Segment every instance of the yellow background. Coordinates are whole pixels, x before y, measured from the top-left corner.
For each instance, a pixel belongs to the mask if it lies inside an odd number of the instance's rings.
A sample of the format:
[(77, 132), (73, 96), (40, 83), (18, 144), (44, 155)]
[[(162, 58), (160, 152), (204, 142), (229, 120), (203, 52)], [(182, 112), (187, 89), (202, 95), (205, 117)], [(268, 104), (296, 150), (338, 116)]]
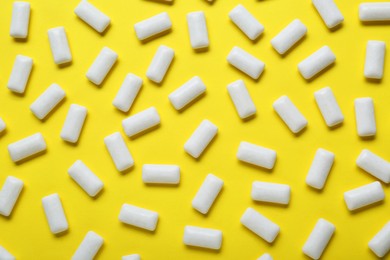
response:
[[(9, 36), (12, 2), (8, 0), (0, 3), (1, 16), (0, 31), (0, 115), (7, 124), (7, 132), (0, 137), (0, 184), (9, 174), (22, 179), (26, 184), (10, 218), (0, 217), (0, 244), (20, 259), (69, 259), (90, 229), (104, 237), (105, 242), (98, 259), (118, 259), (123, 255), (138, 253), (145, 259), (255, 259), (267, 251), (277, 259), (305, 259), (301, 249), (317, 220), (322, 217), (336, 224), (336, 232), (322, 259), (375, 259), (366, 244), (390, 218), (390, 207), (387, 203), (353, 214), (348, 211), (343, 200), (343, 192), (376, 180), (355, 166), (355, 160), (362, 149), (367, 148), (389, 160), (390, 128), (390, 77), (387, 57), (384, 79), (379, 83), (366, 81), (363, 74), (366, 40), (383, 40), (390, 44), (389, 25), (362, 25), (358, 19), (358, 1), (336, 1), (345, 18), (341, 28), (333, 32), (328, 30), (309, 0), (218, 0), (212, 5), (202, 0), (176, 0), (172, 6), (143, 0), (91, 1), (113, 20), (106, 34), (101, 35), (77, 18), (73, 11), (79, 1), (31, 1), (32, 9), (28, 41), (19, 43)], [(162, 122), (158, 129), (134, 140), (125, 138), (135, 161), (135, 167), (125, 175), (117, 172), (104, 146), (103, 138), (117, 130), (123, 134), (121, 123), (123, 119), (151, 106), (158, 108)], [(253, 202), (250, 197), (251, 185), (254, 180), (291, 184), (292, 196), (288, 208)], [(311, 82), (305, 81), (297, 71), (297, 64), (325, 44), (330, 46), (338, 58), (334, 67)], [(18, 165), (14, 164), (9, 157), (6, 145), (37, 132), (43, 133), (48, 146), (47, 154)], [(219, 252), (188, 248), (182, 242), (184, 226), (189, 224), (223, 230), (223, 245)], [(354, 98), (368, 96), (374, 98), (378, 132), (374, 140), (362, 140), (356, 134), (353, 104)], [(272, 172), (240, 163), (235, 156), (239, 143), (244, 140), (277, 150), (277, 162)], [(240, 218), (247, 207), (251, 206), (281, 226), (281, 231), (274, 244), (270, 245), (240, 225)], [(305, 178), (315, 153), (320, 146), (336, 154), (336, 160), (323, 192), (318, 192), (305, 185)], [(207, 94), (181, 114), (174, 109), (166, 96), (195, 75), (200, 76), (207, 86)], [(181, 167), (181, 181), (179, 187), (145, 186), (141, 178), (141, 170), (144, 163), (177, 164)], [(182, 146), (203, 119), (208, 119), (219, 127), (218, 136), (199, 161), (195, 160), (184, 152)], [(308, 35), (294, 50), (284, 57), (279, 56), (270, 45), (270, 39), (295, 18), (299, 18), (308, 28)], [(168, 11), (173, 23), (173, 32), (145, 44), (140, 43), (135, 36), (133, 24), (163, 11)], [(156, 232), (152, 233), (121, 224), (117, 219), (122, 203), (128, 203), (156, 211), (160, 214)], [(314, 101), (313, 92), (330, 85), (345, 116), (345, 122), (341, 127), (331, 130), (326, 126)], [(292, 134), (272, 109), (272, 103), (283, 94), (288, 95), (309, 121), (306, 131), (298, 137)], [(191, 201), (208, 172), (225, 180), (225, 187), (206, 217), (191, 208)], [(82, 159), (104, 182), (105, 188), (98, 198), (92, 199), (68, 177), (67, 170), (76, 159)], [(30, 104), (54, 81), (66, 90), (66, 101), (42, 123), (29, 111)], [(41, 198), (52, 193), (60, 195), (70, 227), (69, 232), (58, 237), (50, 233), (41, 204)], [(197, 54), (190, 47), (185, 14), (202, 9), (206, 14), (211, 46), (207, 52)], [(259, 81), (254, 81), (226, 63), (227, 54), (236, 44), (265, 62), (266, 67)], [(258, 110), (255, 119), (245, 122), (238, 117), (226, 90), (227, 84), (238, 79), (244, 80)], [(88, 116), (78, 144), (70, 145), (61, 140), (59, 135), (69, 107), (73, 102), (88, 107)], [(111, 103), (125, 76), (129, 71), (144, 78), (144, 85), (130, 112), (126, 114), (115, 109)], [(228, 12), (239, 3), (244, 4), (266, 28), (258, 42), (252, 42), (228, 19)], [(96, 86), (86, 80), (85, 73), (104, 45), (118, 52), (119, 60), (101, 87)], [(17, 53), (34, 58), (34, 67), (24, 96), (15, 95), (5, 88)], [(69, 66), (60, 68), (53, 63), (46, 30), (58, 26), (65, 26), (74, 62)], [(158, 86), (146, 79), (145, 73), (156, 50), (161, 43), (175, 49), (175, 59), (162, 85)], [(385, 185), (386, 195), (390, 197), (390, 192)]]

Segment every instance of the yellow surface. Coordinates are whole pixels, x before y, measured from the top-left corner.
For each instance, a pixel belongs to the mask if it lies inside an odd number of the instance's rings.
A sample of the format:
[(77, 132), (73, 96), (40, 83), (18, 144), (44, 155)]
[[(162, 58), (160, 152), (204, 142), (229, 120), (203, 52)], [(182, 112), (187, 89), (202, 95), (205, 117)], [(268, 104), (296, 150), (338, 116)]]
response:
[[(172, 6), (142, 0), (116, 1), (93, 0), (94, 4), (112, 18), (112, 24), (103, 37), (76, 17), (73, 11), (79, 1), (33, 1), (28, 41), (16, 42), (9, 35), (12, 1), (1, 1), (0, 44), (1, 48), (0, 71), (0, 115), (7, 124), (7, 132), (0, 137), (0, 184), (9, 174), (25, 181), (25, 187), (10, 218), (0, 217), (0, 243), (19, 259), (69, 259), (90, 229), (104, 237), (105, 242), (98, 259), (116, 259), (127, 254), (138, 253), (145, 259), (255, 259), (267, 251), (277, 259), (305, 259), (301, 249), (318, 218), (323, 217), (336, 225), (336, 232), (322, 259), (375, 259), (366, 244), (388, 220), (390, 207), (387, 203), (353, 214), (348, 211), (343, 200), (343, 192), (376, 180), (356, 167), (355, 160), (362, 149), (367, 148), (389, 160), (390, 126), (390, 76), (388, 67), (381, 83), (368, 82), (362, 77), (366, 42), (372, 39), (390, 42), (389, 25), (362, 25), (358, 19), (358, 1), (336, 1), (346, 19), (342, 27), (334, 32), (328, 30), (309, 1), (273, 0), (218, 0), (212, 5), (202, 0), (176, 0)], [(104, 137), (116, 131), (123, 133), (121, 123), (122, 119), (154, 105), (161, 115), (162, 124), (158, 129), (133, 140), (125, 138), (135, 160), (135, 167), (125, 175), (116, 171), (103, 142)], [(287, 208), (253, 202), (250, 197), (251, 185), (256, 180), (290, 184), (292, 189), (291, 203)], [(297, 63), (325, 44), (330, 46), (338, 58), (334, 67), (311, 82), (305, 81), (297, 71)], [(305, 178), (315, 152), (320, 146), (336, 153), (336, 161), (323, 191), (318, 193), (305, 185)], [(223, 244), (220, 252), (187, 248), (182, 242), (184, 226), (189, 224), (223, 230)], [(374, 98), (378, 131), (375, 140), (362, 140), (356, 134), (353, 104), (354, 98), (368, 96)], [(275, 169), (267, 171), (240, 163), (235, 156), (239, 143), (244, 140), (274, 149), (278, 152)], [(9, 158), (6, 145), (37, 132), (43, 133), (48, 146), (47, 153), (17, 166)], [(281, 232), (272, 246), (240, 225), (240, 218), (247, 207), (251, 206), (281, 226)], [(207, 86), (207, 95), (180, 114), (172, 108), (167, 95), (195, 75), (200, 76)], [(325, 86), (331, 86), (345, 116), (345, 122), (341, 127), (331, 130), (327, 128), (315, 104), (313, 92)], [(308, 26), (308, 35), (294, 50), (283, 58), (271, 48), (270, 39), (296, 17)], [(166, 10), (173, 21), (173, 32), (142, 45), (135, 36), (132, 24)], [(200, 160), (195, 160), (184, 152), (182, 146), (203, 119), (208, 119), (219, 127), (218, 136)], [(178, 164), (181, 168), (181, 181), (179, 187), (147, 186), (142, 183), (141, 170), (144, 163)], [(283, 94), (288, 95), (309, 121), (308, 128), (298, 138), (292, 134), (272, 109), (272, 103)], [(128, 203), (156, 211), (160, 214), (157, 230), (153, 233), (123, 225), (117, 220), (122, 203)], [(54, 81), (66, 90), (67, 99), (46, 121), (40, 122), (29, 110), (30, 104)], [(191, 200), (208, 173), (213, 173), (225, 181), (225, 187), (206, 217), (191, 208)], [(57, 192), (61, 197), (70, 227), (69, 232), (58, 237), (50, 233), (41, 204), (41, 197)], [(68, 177), (67, 170), (76, 159), (82, 159), (104, 182), (105, 188), (98, 198), (92, 199)], [(209, 51), (197, 54), (190, 47), (186, 22), (186, 13), (198, 10), (205, 10), (211, 43)], [(226, 85), (243, 78), (258, 109), (257, 116), (248, 122), (240, 121), (227, 93)], [(265, 62), (266, 68), (259, 81), (254, 81), (226, 63), (227, 54), (236, 44)], [(251, 42), (228, 19), (228, 12), (239, 3), (243, 4), (265, 25), (265, 33), (256, 43)], [(78, 145), (68, 145), (59, 136), (69, 106), (72, 102), (88, 107), (88, 117)], [(86, 80), (85, 73), (103, 46), (107, 46), (119, 53), (119, 61), (101, 87), (97, 87)], [(125, 76), (129, 71), (144, 78), (144, 85), (130, 112), (126, 114), (115, 109), (111, 103)], [(24, 96), (13, 95), (6, 87), (16, 54), (28, 55), (34, 59), (34, 68)], [(74, 62), (68, 67), (60, 68), (53, 63), (46, 30), (57, 26), (65, 26)], [(160, 43), (175, 49), (175, 59), (163, 83), (160, 87), (146, 79), (145, 72)]]

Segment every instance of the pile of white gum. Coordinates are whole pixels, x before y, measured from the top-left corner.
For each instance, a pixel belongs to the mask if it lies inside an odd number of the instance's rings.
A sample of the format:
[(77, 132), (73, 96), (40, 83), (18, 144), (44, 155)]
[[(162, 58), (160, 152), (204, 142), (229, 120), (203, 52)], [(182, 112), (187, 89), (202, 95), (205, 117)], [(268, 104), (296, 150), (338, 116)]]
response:
[[(384, 200), (385, 195), (381, 182), (388, 184), (390, 180), (390, 163), (375, 152), (363, 148), (356, 161), (356, 165), (379, 180), (345, 192), (344, 199), (348, 210), (354, 211)], [(318, 76), (335, 62), (337, 55), (325, 44), (296, 65), (303, 79), (310, 80)], [(277, 224), (253, 208), (248, 207), (241, 217), (241, 224), (268, 243), (273, 243), (281, 229)], [(304, 254), (313, 259), (319, 259), (335, 232), (335, 225), (323, 218), (319, 218), (302, 249)], [(242, 141), (237, 149), (237, 160), (266, 169), (272, 169), (276, 163), (277, 152), (261, 145)], [(183, 243), (191, 248), (198, 247), (219, 250), (222, 245), (222, 230), (188, 225), (184, 227)], [(295, 48), (308, 32), (307, 27), (298, 18), (289, 23), (270, 41), (277, 54), (286, 55)], [(320, 148), (316, 151), (306, 178), (307, 185), (319, 190), (324, 188), (335, 159), (333, 152)], [(224, 185), (224, 181), (213, 174), (208, 174), (192, 199), (192, 207), (201, 214), (208, 214)], [(373, 98), (368, 97), (355, 98), (354, 106), (357, 135), (364, 138), (375, 136), (377, 131)], [(275, 204), (289, 205), (291, 190), (288, 184), (255, 181), (252, 186), (251, 196), (253, 200)], [(194, 104), (206, 90), (206, 85), (199, 76), (195, 75), (168, 96), (174, 109), (181, 111)], [(195, 159), (201, 157), (218, 132), (218, 126), (204, 118), (184, 145), (184, 150)], [(344, 116), (330, 86), (314, 92), (314, 99), (328, 128), (343, 124)], [(150, 107), (123, 120), (122, 125), (124, 133), (131, 138), (151, 130), (160, 124), (161, 118), (156, 108)], [(119, 212), (119, 221), (143, 229), (155, 231), (160, 214), (151, 210), (124, 203)], [(288, 96), (283, 95), (272, 104), (275, 111), (291, 132), (298, 134), (308, 125), (308, 121)], [(41, 133), (36, 133), (7, 145), (12, 162), (21, 162), (45, 151), (47, 147), (45, 140)], [(97, 196), (103, 188), (103, 182), (83, 161), (78, 160), (68, 168), (69, 177), (91, 197)], [(60, 196), (55, 193), (42, 198), (42, 204), (50, 231), (55, 235), (68, 230), (69, 226)], [(176, 185), (180, 182), (180, 169), (179, 165), (145, 164), (142, 168), (142, 179), (145, 184)], [(236, 45), (227, 55), (227, 62), (254, 80), (258, 80), (265, 68), (265, 63)], [(54, 82), (31, 104), (30, 111), (40, 120), (45, 120), (66, 96), (65, 90)], [(170, 32), (172, 23), (168, 13), (163, 12), (134, 24), (135, 35), (141, 41), (149, 40)], [(135, 163), (123, 137), (118, 131), (104, 138), (104, 143), (118, 172), (122, 172), (130, 169)], [(367, 43), (363, 77), (378, 80), (382, 79), (384, 72), (385, 42), (370, 39)], [(202, 10), (186, 14), (190, 42), (192, 49), (207, 51), (210, 44), (205, 14)], [(244, 81), (240, 79), (228, 85), (227, 90), (239, 117), (246, 120), (255, 115), (257, 110)], [(86, 106), (71, 104), (59, 136), (66, 142), (77, 144), (88, 112)], [(253, 14), (240, 4), (228, 13), (229, 18), (249, 39), (255, 41), (264, 32), (264, 27)], [(93, 84), (101, 85), (118, 58), (118, 53), (105, 46), (97, 55), (85, 75)], [(162, 84), (176, 53), (171, 47), (160, 45), (146, 71), (146, 78), (158, 84)], [(143, 78), (130, 73), (125, 78), (112, 103), (119, 111), (128, 112), (143, 85)], [(10, 91), (21, 94), (25, 92), (33, 65), (33, 58), (17, 54), (7, 86)], [(72, 56), (65, 28), (57, 27), (48, 30), (48, 38), (54, 62), (59, 65), (72, 63)], [(106, 31), (111, 21), (109, 17), (88, 1), (82, 0), (73, 11), (83, 21), (99, 33)], [(13, 2), (10, 37), (27, 39), (30, 19), (30, 2)], [(23, 180), (8, 175), (0, 192), (0, 215), (9, 216), (23, 188)], [(311, 0), (327, 28), (337, 30), (345, 19), (333, 0)], [(390, 2), (376, 3), (360, 3), (359, 8), (359, 19), (364, 22), (390, 21)], [(89, 230), (71, 259), (93, 259), (104, 242), (103, 237)], [(390, 249), (390, 221), (368, 242), (368, 247), (379, 257), (385, 256)], [(0, 246), (0, 259), (16, 259), (4, 247)], [(122, 260), (141, 259), (138, 254), (123, 256)], [(7, 127), (0, 117), (0, 133)], [(265, 254), (257, 259), (272, 259), (271, 255)]]

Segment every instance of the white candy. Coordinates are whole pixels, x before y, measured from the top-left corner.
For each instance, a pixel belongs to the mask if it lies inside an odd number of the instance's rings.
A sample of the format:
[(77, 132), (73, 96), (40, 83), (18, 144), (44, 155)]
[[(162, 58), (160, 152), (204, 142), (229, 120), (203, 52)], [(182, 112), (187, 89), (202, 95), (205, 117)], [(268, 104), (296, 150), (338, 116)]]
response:
[(266, 253), (264, 254), (257, 259), (258, 260), (273, 260), (273, 258), (270, 254)]
[(0, 246), (0, 259), (5, 260), (15, 260), (16, 258), (4, 248), (5, 247)]
[[(10, 215), (23, 188), (23, 183), (24, 182), (19, 179), (12, 176), (8, 176), (5, 181), (0, 192), (0, 214), (7, 217)], [(1, 256), (0, 259), (2, 259)]]
[(203, 214), (207, 214), (221, 190), (223, 186), (224, 182), (219, 178), (212, 174), (208, 174), (205, 179), (194, 198), (192, 201), (192, 207), (198, 211)]
[(78, 160), (68, 169), (68, 173), (73, 180), (86, 192), (89, 196), (94, 197), (102, 190), (103, 186), (103, 182), (80, 160)]
[(242, 80), (238, 80), (234, 82), (233, 82), (227, 86), (227, 89), (229, 93), (231, 100), (232, 100), (238, 114), (241, 119), (244, 119), (249, 117), (255, 114), (256, 112), (256, 108), (250, 95), (243, 81)]
[(86, 76), (90, 81), (96, 85), (100, 85), (106, 77), (109, 72), (117, 60), (118, 58), (118, 54), (109, 48), (107, 47), (103, 47), (103, 48), (88, 70), (86, 74)]
[(55, 63), (58, 64), (63, 64), (72, 61), (72, 56), (70, 50), (68, 41), (66, 33), (64, 27), (57, 27), (48, 30), (48, 34), (50, 46), (53, 58)]
[(85, 119), (87, 115), (87, 108), (84, 107), (76, 104), (71, 104), (70, 108), (67, 115), (60, 135), (63, 140), (73, 143), (76, 143), (78, 140), (85, 121)]
[(185, 107), (206, 91), (206, 86), (198, 76), (195, 76), (188, 81), (180, 87), (171, 93), (168, 97), (171, 103), (174, 107), (176, 110), (180, 110)]
[(390, 222), (387, 222), (385, 226), (369, 241), (368, 245), (371, 250), (379, 257), (381, 258), (385, 256), (388, 252), (390, 249)]
[(315, 92), (314, 95), (317, 105), (328, 127), (332, 127), (342, 123), (344, 121), (344, 117), (339, 106), (333, 93), (330, 87), (325, 87)]
[(162, 45), (157, 49), (157, 50), (150, 64), (146, 73), (147, 78), (152, 81), (156, 83), (161, 83), (166, 74), (171, 63), (174, 57), (174, 50), (166, 46)]
[(72, 260), (92, 260), (96, 257), (95, 256), (103, 244), (104, 241), (103, 238), (96, 233), (92, 231), (89, 231), (86, 235), (76, 251), (72, 257)]
[(359, 98), (355, 99), (354, 103), (355, 111), (355, 116), (358, 135), (361, 137), (374, 136), (376, 133), (376, 124), (374, 106), (373, 99), (368, 97), (364, 97), (366, 98)]
[(334, 162), (335, 157), (334, 153), (331, 152), (321, 148), (319, 148), (316, 152), (315, 156), (313, 160), (306, 178), (306, 184), (314, 188), (318, 189), (322, 189), (324, 186), (330, 171)]
[(160, 34), (171, 29), (172, 25), (172, 23), (169, 16), (167, 12), (161, 12), (163, 13), (158, 14), (135, 24), (134, 27), (136, 34), (137, 38), (142, 41), (153, 36), (155, 36)]
[(280, 227), (264, 216), (255, 210), (249, 207), (242, 216), (241, 219), (241, 223), (247, 228), (262, 238), (269, 243), (271, 243), (274, 241), (280, 230)]
[(133, 255), (122, 256), (122, 260), (141, 260), (141, 258), (139, 254), (131, 254)]
[(190, 38), (191, 45), (193, 49), (196, 49), (205, 48), (209, 46), (208, 30), (207, 31), (206, 19), (203, 11), (195, 11), (197, 12), (192, 12), (187, 14), (187, 21)]
[(384, 64), (386, 48), (386, 43), (382, 41), (377, 41), (371, 40), (367, 42), (366, 53), (364, 71), (364, 75), (366, 78), (375, 79), (382, 79), (383, 75), (384, 68)]
[(287, 205), (289, 203), (291, 190), (289, 185), (274, 183), (255, 181), (254, 181), (252, 185), (252, 187), (251, 196), (253, 200), (258, 201)]
[(313, 259), (319, 259), (327, 246), (332, 236), (335, 231), (335, 226), (327, 220), (320, 218), (317, 222), (309, 237), (303, 247), (303, 252), (308, 256)]
[(349, 210), (352, 211), (369, 205), (384, 200), (385, 196), (384, 191), (380, 183), (381, 182), (376, 181), (376, 182), (361, 186), (352, 190), (348, 191), (344, 193), (344, 199)]
[(312, 2), (314, 6), (320, 15), (322, 19), (328, 28), (330, 29), (335, 27), (343, 22), (344, 18), (342, 14), (333, 0), (312, 0)]
[(133, 136), (143, 132), (160, 124), (160, 117), (157, 111), (154, 107), (150, 107), (150, 108), (144, 110), (134, 115), (127, 118), (122, 121), (122, 126), (126, 135), (129, 137), (133, 137)]
[(20, 94), (24, 93), (32, 68), (33, 64), (33, 62), (32, 58), (25, 56), (21, 55), (17, 55), (14, 63), (10, 77), (7, 84), (8, 89), (16, 93), (20, 93)]
[(390, 181), (390, 162), (387, 161), (377, 155), (366, 149), (363, 149), (356, 161), (357, 166), (364, 170), (385, 183), (389, 183)]
[(104, 142), (107, 149), (114, 163), (117, 170), (121, 172), (126, 170), (130, 168), (134, 165), (134, 161), (130, 152), (127, 147), (125, 142), (123, 138), (119, 132), (116, 132), (104, 138)]
[(12, 161), (17, 162), (36, 154), (37, 154), (47, 149), (46, 143), (41, 133), (37, 133), (32, 135), (13, 143), (9, 144), (8, 146), (8, 150), (11, 157)]
[(278, 99), (273, 103), (273, 107), (279, 116), (294, 134), (298, 133), (302, 130), (307, 126), (308, 122), (306, 119), (288, 97), (288, 96), (284, 95)]
[(240, 143), (236, 157), (241, 161), (258, 166), (268, 169), (272, 169), (274, 166), (276, 159), (276, 151), (261, 146), (246, 142), (244, 142), (244, 141)]
[(64, 211), (59, 195), (56, 193), (42, 198), (42, 203), (44, 210), (50, 229), (53, 234), (57, 234), (62, 232), (68, 230), (68, 224)]
[(161, 184), (178, 184), (180, 181), (180, 167), (176, 165), (172, 165), (152, 164), (144, 164), (142, 168), (142, 179), (144, 183)]
[(58, 84), (54, 83), (53, 83), (31, 104), (30, 109), (35, 116), (39, 119), (41, 120), (45, 118), (65, 97), (65, 92)]
[(115, 97), (112, 103), (116, 108), (124, 112), (128, 112), (131, 107), (141, 88), (143, 83), (143, 80), (139, 77), (133, 74), (129, 73), (127, 75)]
[(389, 21), (390, 19), (390, 2), (374, 2), (370, 3), (361, 3), (359, 6), (359, 16), (360, 20), (364, 22), (377, 21)]
[(28, 34), (29, 23), (30, 15), (30, 3), (28, 2), (21, 2), (17, 1), (13, 3), (12, 16), (10, 31), (10, 36), (14, 38), (27, 38)]
[(216, 126), (211, 122), (207, 120), (203, 120), (201, 123), (184, 145), (184, 147), (185, 151), (193, 157), (196, 158), (200, 157), (200, 156), (216, 135), (218, 131), (218, 127)]
[(265, 65), (263, 62), (244, 50), (236, 46), (235, 45), (228, 55), (227, 60), (230, 64), (236, 68), (249, 76), (255, 80), (259, 78), (265, 67)]
[(158, 220), (158, 216), (159, 217), (158, 213), (153, 211), (138, 207), (128, 204), (123, 204), (119, 216), (119, 220), (124, 223), (130, 225), (134, 226), (151, 231), (155, 231)]
[(193, 226), (185, 226), (184, 233), (183, 241), (185, 245), (190, 246), (206, 248), (211, 249), (218, 250), (221, 248), (222, 240), (222, 231), (214, 229), (204, 228)]
[(0, 119), (0, 134), (6, 129), (6, 125), (3, 119), (1, 117)]
[(334, 54), (328, 46), (324, 46), (312, 54), (304, 60), (298, 64), (298, 68), (302, 76), (306, 79), (310, 79), (335, 62), (336, 58)]
[(264, 27), (243, 5), (239, 4), (234, 9), (230, 11), (229, 16), (229, 17), (232, 21), (249, 39), (253, 40), (257, 39), (259, 35), (261, 35), (264, 30)]
[(82, 0), (75, 9), (74, 11), (77, 16), (86, 23), (98, 32), (101, 33), (107, 28), (110, 23), (110, 18), (86, 0)]
[(295, 19), (290, 23), (277, 35), (271, 40), (271, 43), (273, 47), (278, 53), (282, 55), (284, 54), (291, 48), (301, 39), (304, 37), (307, 32), (307, 28), (306, 27), (299, 19)]

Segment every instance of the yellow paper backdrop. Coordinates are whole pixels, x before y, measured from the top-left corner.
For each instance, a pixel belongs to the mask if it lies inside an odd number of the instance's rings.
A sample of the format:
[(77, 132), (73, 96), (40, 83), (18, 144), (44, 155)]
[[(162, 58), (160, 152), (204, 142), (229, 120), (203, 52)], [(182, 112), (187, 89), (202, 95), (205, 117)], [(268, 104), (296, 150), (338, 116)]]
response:
[[(145, 259), (255, 259), (267, 251), (277, 259), (305, 259), (301, 249), (318, 218), (324, 218), (335, 224), (336, 232), (322, 259), (375, 259), (366, 244), (390, 218), (389, 202), (354, 214), (348, 211), (343, 200), (343, 192), (376, 180), (355, 166), (355, 160), (362, 149), (367, 148), (389, 160), (390, 156), (390, 72), (386, 63), (384, 79), (380, 83), (368, 82), (363, 75), (366, 40), (383, 40), (390, 44), (389, 25), (362, 25), (358, 18), (358, 1), (336, 1), (346, 19), (341, 28), (333, 32), (328, 30), (309, 0), (217, 0), (212, 5), (202, 0), (175, 0), (173, 6), (142, 0), (91, 1), (113, 20), (105, 35), (101, 35), (77, 18), (73, 11), (79, 1), (31, 1), (32, 11), (27, 42), (14, 41), (9, 35), (12, 1), (4, 0), (0, 3), (1, 16), (0, 29), (0, 115), (7, 124), (7, 132), (0, 137), (0, 184), (9, 174), (22, 179), (26, 185), (10, 218), (0, 217), (0, 243), (19, 259), (69, 259), (90, 229), (104, 237), (105, 242), (98, 259), (118, 259), (123, 255), (138, 253)], [(134, 140), (124, 137), (135, 160), (135, 167), (125, 175), (116, 171), (103, 142), (104, 137), (116, 131), (123, 133), (121, 123), (122, 119), (154, 105), (161, 115), (161, 127)], [(251, 185), (256, 180), (290, 184), (293, 192), (288, 208), (253, 202), (250, 197)], [(334, 67), (311, 82), (305, 81), (298, 72), (296, 64), (325, 44), (330, 46), (338, 58)], [(9, 157), (6, 145), (37, 132), (43, 133), (48, 146), (47, 154), (18, 165), (14, 164)], [(239, 143), (244, 140), (277, 150), (277, 162), (272, 172), (240, 163), (235, 156)], [(374, 140), (363, 140), (356, 135), (353, 105), (354, 98), (369, 96), (374, 99), (378, 133)], [(305, 184), (305, 178), (315, 153), (320, 146), (336, 154), (336, 160), (323, 192), (314, 191)], [(189, 248), (182, 243), (184, 225), (193, 225), (223, 230), (223, 245), (219, 252)], [(240, 218), (247, 207), (253, 207), (280, 226), (282, 231), (271, 246), (239, 224)], [(195, 75), (200, 76), (207, 86), (207, 95), (181, 113), (172, 108), (167, 97), (173, 91)], [(182, 146), (203, 119), (208, 119), (219, 127), (218, 136), (199, 161), (184, 153)], [(295, 18), (299, 18), (308, 28), (308, 35), (294, 50), (284, 57), (279, 56), (270, 45), (271, 38)], [(121, 224), (117, 219), (122, 203), (128, 203), (156, 211), (160, 214), (157, 230), (152, 233)], [(298, 138), (292, 134), (272, 109), (272, 102), (286, 93), (310, 122), (307, 128)], [(142, 167), (144, 163), (163, 164), (178, 164), (181, 168), (181, 181), (179, 187), (145, 186), (141, 180)], [(140, 43), (135, 36), (133, 24), (163, 11), (168, 11), (173, 23), (172, 33), (144, 44)], [(313, 92), (330, 85), (345, 116), (345, 122), (341, 127), (331, 130), (326, 126), (314, 101)], [(208, 173), (213, 173), (225, 181), (224, 189), (206, 217), (190, 207), (192, 199)], [(92, 199), (68, 177), (67, 170), (76, 159), (82, 159), (104, 182), (105, 188), (99, 197)], [(227, 83), (243, 78), (258, 110), (257, 117), (245, 123), (238, 117), (226, 90)], [(66, 90), (66, 101), (42, 123), (29, 110), (30, 104), (54, 81)], [(70, 227), (69, 232), (61, 236), (51, 235), (42, 209), (41, 198), (52, 193), (60, 195)], [(265, 70), (259, 81), (254, 81), (226, 63), (227, 54), (236, 44), (265, 62)], [(196, 53), (190, 47), (185, 14), (199, 10), (205, 11), (211, 44), (208, 52)], [(78, 145), (68, 145), (59, 136), (67, 111), (73, 102), (88, 107), (88, 116)], [(228, 19), (228, 12), (239, 3), (244, 4), (266, 28), (259, 41), (253, 43)], [(115, 109), (111, 103), (126, 74), (130, 72), (143, 77), (144, 85), (130, 112), (123, 113)], [(96, 86), (86, 80), (85, 73), (104, 45), (118, 52), (119, 60), (101, 87)], [(34, 68), (24, 96), (15, 95), (5, 88), (17, 53), (34, 58)], [(70, 66), (60, 68), (53, 63), (46, 30), (58, 26), (65, 26), (74, 60)], [(144, 75), (157, 48), (161, 43), (175, 49), (175, 59), (162, 85), (153, 84)], [(390, 196), (388, 188), (384, 185), (386, 195)]]

